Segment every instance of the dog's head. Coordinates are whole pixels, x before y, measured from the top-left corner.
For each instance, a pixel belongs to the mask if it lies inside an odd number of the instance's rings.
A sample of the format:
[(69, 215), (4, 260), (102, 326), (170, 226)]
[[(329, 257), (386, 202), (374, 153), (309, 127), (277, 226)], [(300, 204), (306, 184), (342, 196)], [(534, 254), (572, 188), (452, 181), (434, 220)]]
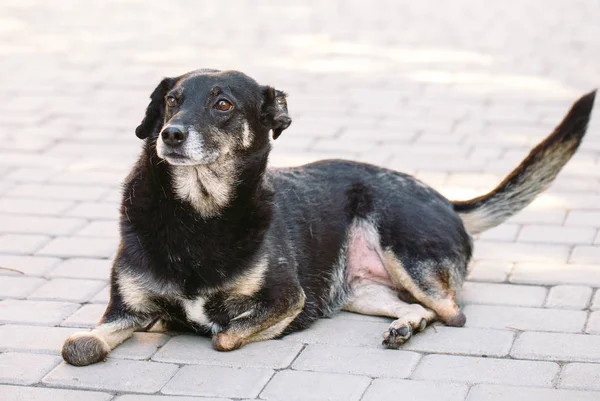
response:
[(268, 146), (269, 142), (269, 131), (273, 132), (274, 140), (292, 123), (288, 113), (285, 93), (268, 86), (261, 86), (253, 79), (240, 72), (234, 71), (198, 70), (176, 78), (164, 78), (151, 95), (151, 100), (142, 123), (136, 128), (136, 135), (143, 139), (149, 138), (156, 139), (156, 151), (159, 157), (174, 165), (208, 165), (234, 152), (243, 152)]

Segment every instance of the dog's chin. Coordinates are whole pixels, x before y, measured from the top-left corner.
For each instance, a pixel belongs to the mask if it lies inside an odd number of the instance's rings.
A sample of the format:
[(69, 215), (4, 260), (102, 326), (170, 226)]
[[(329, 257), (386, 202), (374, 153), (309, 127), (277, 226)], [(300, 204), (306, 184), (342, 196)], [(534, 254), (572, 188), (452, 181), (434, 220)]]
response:
[(201, 157), (191, 157), (187, 155), (184, 155), (177, 153), (160, 154), (159, 152), (158, 157), (164, 160), (169, 164), (175, 166), (196, 166), (209, 165), (215, 162), (219, 157), (217, 153), (209, 155), (204, 155)]

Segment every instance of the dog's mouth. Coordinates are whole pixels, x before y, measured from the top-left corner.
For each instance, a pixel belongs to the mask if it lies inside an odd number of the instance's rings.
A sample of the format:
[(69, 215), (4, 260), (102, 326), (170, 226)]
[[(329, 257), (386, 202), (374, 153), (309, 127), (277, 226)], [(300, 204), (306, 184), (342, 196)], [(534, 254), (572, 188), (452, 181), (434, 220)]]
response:
[(167, 162), (172, 165), (185, 166), (191, 166), (208, 165), (213, 163), (219, 159), (219, 152), (210, 152), (210, 153), (201, 155), (201, 157), (194, 157), (190, 155), (183, 153), (175, 151), (170, 151), (161, 154), (160, 152), (158, 155), (159, 157)]

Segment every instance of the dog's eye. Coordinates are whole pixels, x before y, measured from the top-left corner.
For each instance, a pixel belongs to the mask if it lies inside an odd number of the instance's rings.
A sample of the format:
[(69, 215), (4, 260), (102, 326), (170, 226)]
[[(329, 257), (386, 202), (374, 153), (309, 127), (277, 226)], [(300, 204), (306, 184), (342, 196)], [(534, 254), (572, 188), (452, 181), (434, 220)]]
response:
[(220, 100), (216, 103), (215, 108), (221, 111), (228, 111), (232, 109), (233, 107), (233, 106), (229, 101), (225, 100)]
[(177, 103), (177, 99), (173, 96), (167, 96), (166, 98), (166, 102), (169, 107), (176, 107), (178, 102)]

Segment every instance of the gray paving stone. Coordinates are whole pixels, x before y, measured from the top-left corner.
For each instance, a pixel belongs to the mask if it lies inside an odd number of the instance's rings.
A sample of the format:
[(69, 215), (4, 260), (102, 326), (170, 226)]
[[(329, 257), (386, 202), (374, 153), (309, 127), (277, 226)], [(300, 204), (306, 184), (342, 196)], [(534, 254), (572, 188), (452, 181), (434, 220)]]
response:
[(2, 221), (2, 225), (0, 228), (0, 233), (21, 234), (41, 234), (53, 236), (60, 235), (67, 235), (72, 233), (84, 226), (86, 221), (82, 219), (70, 218), (61, 218), (42, 216), (12, 215), (8, 214), (0, 214), (0, 221)]
[(513, 283), (530, 284), (559, 285), (566, 284), (579, 285), (600, 286), (600, 269), (593, 265), (587, 265), (583, 264), (577, 265), (573, 264), (541, 263), (517, 263), (514, 268), (510, 276), (509, 281)]
[(600, 290), (596, 290), (592, 301), (591, 308), (593, 310), (599, 310), (600, 308)]
[(514, 264), (510, 262), (500, 261), (491, 261), (479, 260), (472, 263), (467, 280), (473, 281), (494, 282), (505, 282)]
[(311, 344), (305, 349), (295, 361), (292, 367), (296, 370), (352, 374), (376, 377), (390, 377), (405, 378), (409, 376), (420, 359), (420, 355), (413, 352), (391, 350), (333, 346), (329, 345)]
[(157, 361), (188, 364), (202, 364), (233, 367), (247, 367), (280, 369), (288, 367), (303, 347), (298, 343), (279, 341), (267, 341), (248, 344), (235, 352), (219, 352), (212, 347), (210, 339), (198, 336), (188, 335), (182, 335), (173, 338), (157, 352), (153, 359)]
[(112, 260), (108, 259), (71, 258), (57, 264), (55, 269), (50, 273), (50, 277), (84, 278), (89, 279), (95, 279), (108, 280), (110, 276), (110, 272), (112, 264)]
[(35, 215), (47, 215), (54, 216), (58, 215), (72, 207), (73, 202), (69, 201), (53, 200), (46, 199), (42, 200), (35, 200), (24, 198), (13, 198), (5, 197), (0, 199), (0, 213)]
[(0, 351), (9, 351), (39, 353), (52, 354), (59, 355), (64, 341), (68, 336), (82, 329), (55, 327), (16, 325), (7, 324), (0, 326)]
[(532, 332), (526, 332), (521, 334), (515, 343), (511, 353), (512, 357), (523, 359), (567, 361), (600, 362), (600, 336), (594, 335)]
[(86, 302), (102, 288), (106, 285), (106, 281), (94, 280), (72, 279), (55, 278), (47, 282), (29, 295), (28, 299), (56, 300), (78, 302)]
[(546, 298), (547, 292), (546, 288), (541, 287), (517, 285), (468, 282), (467, 281), (459, 292), (457, 299), (460, 304), (478, 304), (501, 305), (530, 306), (542, 306)]
[(447, 401), (463, 401), (469, 389), (466, 385), (453, 383), (445, 383), (421, 381), (390, 379), (382, 379), (376, 378), (363, 396), (362, 401), (377, 401), (397, 399), (400, 396), (403, 401), (422, 401), (426, 400)]
[(33, 198), (50, 199), (77, 201), (95, 201), (107, 193), (108, 189), (105, 187), (100, 187), (86, 186), (85, 190), (82, 190), (80, 186), (37, 184), (22, 184), (16, 186), (7, 193), (8, 196)]
[(116, 252), (118, 241), (113, 239), (97, 238), (69, 237), (59, 237), (50, 241), (37, 252), (38, 255), (64, 257), (64, 258), (77, 257), (102, 258), (109, 258)]
[(47, 324), (51, 325), (60, 323), (65, 318), (78, 308), (78, 304), (63, 302), (40, 301), (22, 300), (2, 300), (0, 303), (0, 322), (5, 323), (27, 323), (37, 325), (42, 325)]
[(111, 352), (110, 356), (114, 358), (144, 360), (148, 359), (154, 355), (158, 349), (164, 345), (168, 341), (170, 337), (166, 335), (158, 333), (149, 333), (135, 332), (132, 337), (124, 342)]
[(69, 327), (75, 327), (92, 328), (96, 326), (100, 319), (103, 315), (106, 309), (107, 305), (103, 304), (85, 304), (75, 312), (63, 321), (61, 325)]
[(0, 354), (0, 383), (26, 385), (34, 384), (40, 381), (44, 375), (57, 365), (62, 359), (56, 356), (47, 355), (31, 354), (9, 352)]
[(596, 228), (565, 227), (559, 226), (537, 225), (526, 225), (520, 230), (517, 240), (519, 242), (526, 242), (543, 243), (547, 244), (551, 243), (560, 244), (591, 244), (594, 238), (596, 232)]
[(592, 312), (589, 317), (585, 332), (591, 334), (600, 334), (600, 311), (595, 311), (597, 312)]
[(600, 211), (595, 211), (574, 210), (569, 212), (565, 222), (565, 226), (596, 227), (594, 228), (600, 227)]
[[(44, 257), (14, 255), (6, 255), (0, 254), (0, 266), (8, 268), (15, 269), (28, 276), (43, 276), (52, 270), (61, 259), (56, 258)], [(21, 274), (13, 271), (0, 269), (0, 275), (4, 276), (6, 275), (21, 276)]]
[(0, 235), (0, 253), (17, 254), (21, 254), (26, 255), (34, 252), (42, 247), (51, 240), (50, 236), (27, 234), (6, 234), (4, 235)]
[(323, 373), (292, 371), (282, 371), (277, 373), (262, 392), (259, 398), (271, 401), (358, 401), (370, 383), (371, 379), (364, 376), (345, 375), (330, 373)]
[[(288, 335), (283, 338), (283, 341), (288, 341), (299, 342), (309, 344), (327, 344), (343, 346), (367, 347), (372, 348), (381, 348), (381, 343), (383, 339), (382, 334), (389, 326), (389, 323), (364, 322), (357, 326), (355, 321), (336, 316), (330, 319), (323, 319), (319, 320), (312, 325), (310, 329)], [(339, 333), (345, 333), (341, 337)]]
[(119, 238), (119, 225), (117, 220), (103, 220), (99, 221), (93, 221), (86, 225), (80, 230), (76, 232), (76, 236), (87, 237)]
[(70, 209), (67, 213), (68, 216), (79, 217), (90, 219), (104, 219), (117, 220), (119, 217), (119, 204), (110, 202), (83, 202)]
[(563, 401), (567, 400), (572, 401), (597, 401), (600, 393), (542, 388), (522, 387), (481, 384), (473, 387), (470, 391), (466, 401)]
[(77, 391), (60, 389), (56, 389), (33, 387), (11, 386), (7, 385), (0, 385), (0, 391), (3, 401), (53, 401), (57, 400), (66, 401), (79, 401), (83, 400), (88, 401), (109, 401), (113, 396), (110, 394), (98, 392), (84, 391)]
[(106, 304), (109, 302), (110, 298), (110, 286), (108, 285), (101, 290), (96, 294), (94, 296), (90, 301), (92, 303), (99, 303)]
[(21, 276), (8, 276), (0, 278), (0, 298), (24, 298), (47, 281), (41, 278)]
[[(568, 389), (589, 390), (600, 391), (600, 364), (582, 363), (571, 363), (564, 366), (560, 376), (559, 387), (562, 388)], [(600, 395), (600, 392), (595, 395)]]
[(124, 395), (118, 396), (112, 401), (231, 401), (230, 399), (220, 398), (191, 397), (173, 396), (147, 395), (132, 394)]
[(521, 227), (517, 225), (505, 224), (501, 225), (483, 233), (479, 237), (480, 239), (485, 240), (495, 241), (512, 242), (516, 240), (518, 234)]
[(585, 286), (559, 285), (551, 288), (547, 299), (544, 305), (549, 308), (576, 309), (585, 309), (589, 304), (592, 293), (592, 288)]
[(178, 369), (176, 365), (108, 358), (106, 362), (80, 367), (69, 365), (64, 362), (43, 378), (42, 382), (47, 385), (72, 388), (147, 393), (154, 393), (160, 390)]
[(441, 326), (431, 327), (415, 336), (401, 348), (403, 349), (429, 353), (460, 354), (479, 356), (483, 355), (500, 357), (508, 355), (513, 343), (514, 333), (507, 330), (484, 329), (463, 327), (461, 328)]
[(268, 369), (246, 368), (245, 369), (214, 366), (196, 366), (188, 365), (181, 368), (173, 378), (164, 387), (161, 392), (170, 395), (188, 395), (212, 397), (251, 398), (256, 397), (274, 373), (273, 371)]
[(566, 262), (570, 253), (570, 247), (561, 245), (533, 244), (484, 241), (483, 240), (476, 243), (473, 257), (476, 259), (488, 259), (517, 262), (542, 262), (547, 263)]
[(419, 380), (427, 380), (447, 382), (447, 381), (471, 384), (485, 383), (496, 384), (507, 384), (521, 386), (551, 387), (553, 380), (560, 368), (556, 363), (505, 359), (482, 358), (442, 355), (426, 355), (421, 361), (411, 378)]
[(467, 318), (466, 327), (472, 327), (525, 330), (544, 331), (567, 332), (577, 333), (582, 332), (587, 318), (587, 313), (583, 311), (556, 309), (533, 308), (483, 305), (467, 305), (463, 310)]
[(600, 246), (582, 246), (575, 246), (569, 260), (570, 263), (597, 264), (596, 265), (600, 263)]

